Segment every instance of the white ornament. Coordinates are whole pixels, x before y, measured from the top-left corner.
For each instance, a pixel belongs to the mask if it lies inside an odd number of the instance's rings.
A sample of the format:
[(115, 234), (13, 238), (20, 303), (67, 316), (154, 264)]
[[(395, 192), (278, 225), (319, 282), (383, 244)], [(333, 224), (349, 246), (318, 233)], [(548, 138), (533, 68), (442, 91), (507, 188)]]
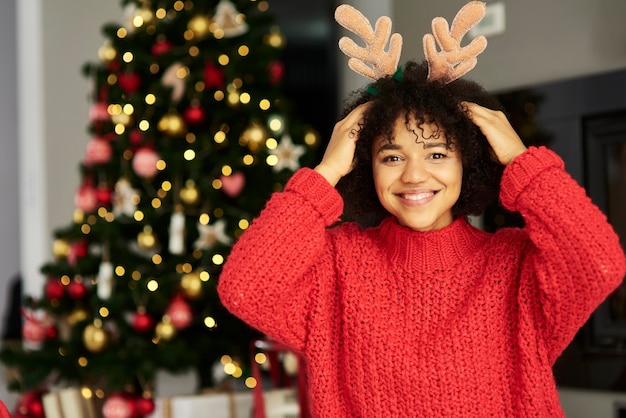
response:
[(139, 201), (139, 193), (134, 189), (132, 187), (131, 183), (126, 179), (120, 179), (115, 186), (115, 192), (113, 196), (113, 213), (117, 216), (123, 214), (132, 217), (136, 210), (137, 206), (136, 206)]
[(169, 228), (169, 252), (172, 254), (179, 255), (184, 253), (184, 246), (185, 224), (185, 217), (184, 213), (180, 211), (175, 211), (172, 215)]
[(238, 36), (246, 33), (249, 29), (247, 24), (244, 19), (244, 15), (238, 12), (232, 2), (228, 0), (221, 0), (217, 6), (214, 19), (217, 27), (223, 31), (224, 37), (229, 38)]
[(199, 234), (199, 238), (195, 241), (194, 246), (195, 249), (210, 249), (218, 242), (228, 246), (232, 243), (232, 239), (225, 233), (226, 222), (223, 220), (219, 220), (213, 224), (207, 225), (199, 223), (197, 226)]
[(269, 150), (269, 153), (277, 157), (277, 163), (272, 167), (274, 172), (278, 172), (285, 168), (287, 168), (294, 172), (300, 168), (299, 159), (306, 151), (304, 146), (300, 145), (294, 145), (289, 134), (282, 135), (282, 137), (280, 142), (276, 148)]
[[(174, 63), (165, 71), (162, 78), (162, 82), (164, 86), (172, 87), (172, 100), (175, 102), (179, 102), (184, 95), (185, 91), (185, 82), (184, 78), (186, 77), (187, 71), (184, 71), (185, 67), (180, 63)], [(183, 75), (183, 78), (180, 76)]]
[(100, 299), (105, 300), (111, 296), (113, 287), (113, 264), (109, 261), (102, 261), (97, 275), (97, 294)]

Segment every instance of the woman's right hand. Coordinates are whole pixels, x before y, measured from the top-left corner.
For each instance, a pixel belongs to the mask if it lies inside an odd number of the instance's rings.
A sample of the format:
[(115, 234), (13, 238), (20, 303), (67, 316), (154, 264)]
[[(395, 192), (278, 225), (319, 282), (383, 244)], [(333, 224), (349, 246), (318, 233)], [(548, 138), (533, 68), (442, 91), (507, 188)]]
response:
[(355, 151), (360, 129), (363, 122), (363, 115), (369, 104), (365, 103), (358, 106), (354, 109), (343, 119), (335, 124), (331, 137), (324, 154), (321, 162), (315, 167), (315, 171), (322, 175), (331, 185), (335, 186), (342, 177), (346, 175), (352, 170)]

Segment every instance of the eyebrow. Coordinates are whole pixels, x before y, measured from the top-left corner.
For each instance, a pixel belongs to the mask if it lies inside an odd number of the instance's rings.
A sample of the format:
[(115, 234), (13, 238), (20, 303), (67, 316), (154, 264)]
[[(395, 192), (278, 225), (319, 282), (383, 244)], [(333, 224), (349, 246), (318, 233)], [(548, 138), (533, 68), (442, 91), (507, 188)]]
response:
[[(423, 145), (424, 149), (437, 148), (439, 147), (448, 149), (447, 143), (443, 142), (430, 142), (418, 141), (417, 143)], [(398, 150), (402, 148), (402, 147), (393, 142), (386, 142), (378, 148), (377, 153), (389, 150)]]

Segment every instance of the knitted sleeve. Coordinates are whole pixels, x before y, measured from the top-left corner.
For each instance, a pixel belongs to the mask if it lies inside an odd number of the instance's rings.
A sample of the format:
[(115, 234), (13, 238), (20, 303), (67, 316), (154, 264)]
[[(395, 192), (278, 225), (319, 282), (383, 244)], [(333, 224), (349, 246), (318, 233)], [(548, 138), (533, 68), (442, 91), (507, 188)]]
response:
[(584, 189), (565, 172), (563, 162), (556, 154), (543, 147), (531, 149), (516, 158), (505, 170), (501, 185), (501, 199), (504, 206), (511, 210), (520, 212), (525, 220), (527, 232), (533, 244), (523, 262), (519, 296), (520, 310), (531, 312), (534, 321), (533, 325), (545, 342), (549, 361), (553, 363), (596, 308), (622, 281), (626, 272), (625, 257), (617, 236), (604, 215), (588, 198)]
[(332, 270), (332, 253), (326, 249), (326, 227), (338, 220), (343, 210), (343, 201), (335, 189), (314, 170), (303, 168), (294, 174), (283, 191), (273, 195), (262, 212), (234, 245), (219, 277), (218, 292), (221, 300), (225, 307), (250, 325), (273, 338), (299, 350), (304, 348), (306, 320), (310, 303), (309, 298), (318, 278), (315, 272), (320, 271), (330, 274)]

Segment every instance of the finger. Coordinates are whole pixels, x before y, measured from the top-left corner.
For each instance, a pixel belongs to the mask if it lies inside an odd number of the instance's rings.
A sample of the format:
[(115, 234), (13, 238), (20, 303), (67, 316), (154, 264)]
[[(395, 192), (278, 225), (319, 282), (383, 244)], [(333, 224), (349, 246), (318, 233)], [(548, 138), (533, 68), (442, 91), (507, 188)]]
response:
[(502, 112), (492, 110), (472, 102), (465, 101), (460, 103), (461, 104), (469, 118), (475, 123), (487, 120), (497, 119), (497, 115)]
[(345, 126), (348, 131), (363, 124), (364, 114), (366, 110), (369, 106), (370, 102), (365, 103), (358, 106), (349, 113), (340, 123)]

